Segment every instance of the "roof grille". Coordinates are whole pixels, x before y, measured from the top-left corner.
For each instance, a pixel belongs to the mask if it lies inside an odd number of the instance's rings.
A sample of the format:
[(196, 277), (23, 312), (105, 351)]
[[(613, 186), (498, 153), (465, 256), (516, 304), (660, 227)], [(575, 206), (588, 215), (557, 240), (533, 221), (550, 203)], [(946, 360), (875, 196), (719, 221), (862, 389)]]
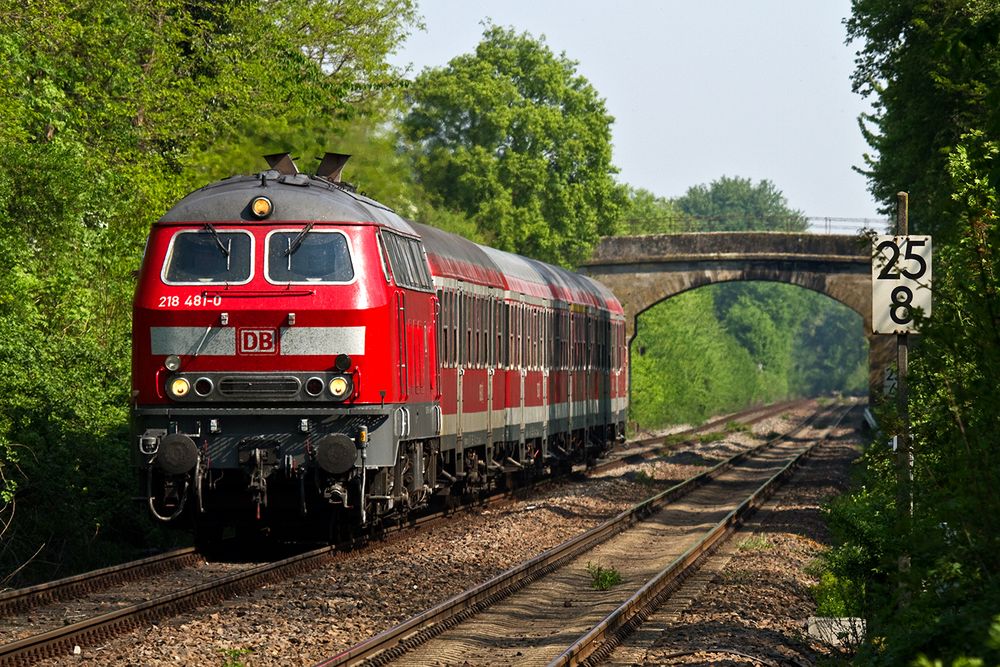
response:
[(238, 377), (225, 377), (219, 383), (219, 393), (225, 396), (235, 398), (292, 398), (298, 395), (300, 387), (300, 382), (296, 377), (266, 376), (242, 376)]

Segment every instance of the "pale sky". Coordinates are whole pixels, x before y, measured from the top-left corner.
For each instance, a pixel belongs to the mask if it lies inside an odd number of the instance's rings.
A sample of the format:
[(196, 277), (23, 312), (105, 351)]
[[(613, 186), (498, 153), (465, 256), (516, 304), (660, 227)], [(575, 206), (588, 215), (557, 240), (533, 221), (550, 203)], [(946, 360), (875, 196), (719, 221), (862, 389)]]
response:
[[(614, 157), (619, 181), (667, 197), (681, 196), (690, 186), (709, 183), (723, 175), (770, 180), (784, 193), (790, 206), (816, 218), (882, 218), (862, 176), (851, 170), (869, 150), (857, 126), (857, 116), (868, 109), (867, 102), (852, 92), (849, 78), (857, 45), (846, 46), (843, 19), (850, 14), (850, 0), (619, 0), (613, 3), (587, 0), (417, 0), (427, 30), (413, 33), (390, 60), (400, 66), (412, 65), (412, 75), (427, 67), (439, 67), (458, 54), (472, 52), (482, 36), (484, 19), (544, 38), (550, 49), (578, 62), (578, 71), (592, 83), (615, 118), (613, 129)], [(863, 223), (834, 222), (835, 231), (850, 232)]]

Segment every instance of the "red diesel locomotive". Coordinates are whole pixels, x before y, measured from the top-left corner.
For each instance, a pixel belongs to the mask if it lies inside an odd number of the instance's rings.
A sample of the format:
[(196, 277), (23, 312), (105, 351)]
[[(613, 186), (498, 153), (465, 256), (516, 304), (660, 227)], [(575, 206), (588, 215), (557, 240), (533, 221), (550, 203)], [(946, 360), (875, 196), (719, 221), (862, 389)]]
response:
[(134, 453), (149, 511), (160, 521), (191, 521), (205, 536), (243, 521), (274, 528), (338, 530), (369, 524), (425, 506), (435, 497), (462, 496), (507, 483), (509, 474), (544, 472), (593, 459), (623, 435), (627, 404), (627, 357), (623, 309), (608, 289), (587, 277), (531, 259), (485, 247), (437, 229), (410, 222), (338, 180), (347, 156), (327, 153), (316, 176), (300, 174), (288, 154), (268, 157), (271, 169), (256, 175), (232, 177), (190, 193), (153, 225), (145, 251), (134, 304), (132, 374)]

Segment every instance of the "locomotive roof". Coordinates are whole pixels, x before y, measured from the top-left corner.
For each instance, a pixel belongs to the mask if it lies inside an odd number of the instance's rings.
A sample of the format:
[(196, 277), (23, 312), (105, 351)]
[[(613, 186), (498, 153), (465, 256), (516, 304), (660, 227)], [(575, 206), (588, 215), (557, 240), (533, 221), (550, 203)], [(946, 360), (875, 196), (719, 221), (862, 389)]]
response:
[(249, 223), (260, 223), (250, 212), (249, 205), (254, 196), (267, 196), (274, 203), (274, 209), (267, 221), (335, 220), (345, 222), (376, 223), (410, 235), (418, 235), (413, 227), (391, 209), (365, 196), (322, 178), (305, 174), (282, 174), (274, 169), (254, 175), (234, 176), (203, 187), (187, 195), (161, 217), (158, 223), (193, 222), (212, 222), (239, 219)]
[(436, 228), (408, 221), (380, 203), (321, 177), (268, 170), (255, 175), (234, 176), (203, 187), (187, 195), (158, 220), (157, 224), (212, 222), (239, 219), (250, 224), (261, 223), (250, 212), (250, 202), (257, 196), (266, 195), (275, 206), (265, 222), (317, 220), (335, 220), (341, 222), (374, 223), (401, 233), (422, 238), (434, 275), (510, 290), (544, 298), (621, 311), (617, 301), (606, 287), (589, 278), (546, 263), (474, 243), (464, 238)]

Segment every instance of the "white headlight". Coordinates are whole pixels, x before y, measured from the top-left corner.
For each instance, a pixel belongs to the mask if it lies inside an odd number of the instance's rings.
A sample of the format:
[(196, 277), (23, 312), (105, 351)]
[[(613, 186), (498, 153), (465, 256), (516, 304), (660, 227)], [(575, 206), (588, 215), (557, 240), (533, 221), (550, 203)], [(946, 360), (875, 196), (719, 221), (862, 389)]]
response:
[(348, 392), (350, 388), (350, 384), (346, 378), (341, 376), (337, 376), (332, 379), (329, 384), (329, 388), (332, 395), (336, 398), (343, 398)]
[(168, 383), (169, 392), (175, 397), (180, 398), (186, 396), (190, 390), (190, 384), (188, 380), (184, 378), (175, 378)]

